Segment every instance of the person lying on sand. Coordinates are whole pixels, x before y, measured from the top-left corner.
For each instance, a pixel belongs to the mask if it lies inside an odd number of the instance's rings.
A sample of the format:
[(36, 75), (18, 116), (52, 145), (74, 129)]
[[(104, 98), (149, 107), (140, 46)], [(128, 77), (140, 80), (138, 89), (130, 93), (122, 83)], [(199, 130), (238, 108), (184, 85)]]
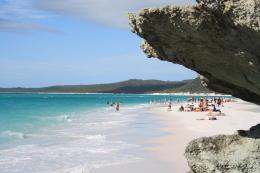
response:
[(213, 118), (216, 118), (216, 116), (225, 116), (225, 114), (221, 112), (214, 112), (210, 111), (207, 115), (207, 116), (209, 119), (210, 120), (216, 120)]
[(216, 116), (211, 112), (208, 113), (206, 118), (201, 118), (195, 120), (217, 120)]
[(194, 105), (190, 104), (188, 104), (184, 107), (184, 111), (190, 112), (194, 110)]

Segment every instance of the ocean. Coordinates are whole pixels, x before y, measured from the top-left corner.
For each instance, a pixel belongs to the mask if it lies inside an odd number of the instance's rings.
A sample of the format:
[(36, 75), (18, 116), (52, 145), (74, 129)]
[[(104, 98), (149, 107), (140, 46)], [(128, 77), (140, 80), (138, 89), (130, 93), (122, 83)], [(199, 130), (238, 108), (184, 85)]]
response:
[[(151, 100), (157, 101), (166, 99), (176, 101), (183, 101), (187, 100), (187, 96), (155, 95), (115, 94), (26, 94), (2, 93), (0, 96), (0, 173), (77, 173), (88, 172), (94, 169), (107, 166), (124, 164), (134, 162), (138, 162), (142, 160), (143, 146), (142, 141), (161, 135), (160, 126), (156, 120), (152, 117), (147, 109)], [(113, 106), (109, 105), (113, 102), (120, 102), (120, 110), (118, 113)]]

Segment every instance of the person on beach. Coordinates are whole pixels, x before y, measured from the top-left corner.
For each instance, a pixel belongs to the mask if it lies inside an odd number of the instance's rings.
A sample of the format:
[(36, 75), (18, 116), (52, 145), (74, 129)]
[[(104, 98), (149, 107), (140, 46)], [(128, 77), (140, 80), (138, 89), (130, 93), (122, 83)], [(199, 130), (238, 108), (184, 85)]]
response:
[(217, 119), (213, 113), (211, 112), (209, 112), (207, 116), (208, 120), (217, 120)]
[(181, 107), (179, 109), (180, 112), (184, 112), (184, 108), (182, 104)]
[(168, 111), (171, 111), (172, 110), (171, 101), (169, 101), (168, 107)]
[(221, 101), (221, 106), (224, 107), (224, 98), (222, 96)]
[(218, 98), (217, 101), (218, 109), (220, 107), (221, 103), (222, 102), (220, 98)]
[(213, 110), (211, 111), (216, 112), (220, 112), (221, 114), (221, 110), (216, 108), (216, 107), (213, 103)]
[(199, 105), (198, 105), (200, 109), (200, 111), (203, 111), (203, 107), (204, 103), (203, 104), (203, 99), (200, 99)]
[(118, 101), (116, 104), (116, 111), (120, 111), (119, 110), (120, 105)]
[(115, 104), (115, 102), (111, 102), (110, 106), (113, 107)]
[(210, 112), (208, 113), (206, 118), (201, 118), (195, 120), (217, 120), (216, 116), (212, 113), (214, 112)]

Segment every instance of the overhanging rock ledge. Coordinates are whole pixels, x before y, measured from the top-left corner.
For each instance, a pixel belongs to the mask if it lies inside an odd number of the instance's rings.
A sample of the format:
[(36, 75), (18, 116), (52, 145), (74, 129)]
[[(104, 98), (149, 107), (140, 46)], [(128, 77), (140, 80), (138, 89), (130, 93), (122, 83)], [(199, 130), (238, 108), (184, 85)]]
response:
[(204, 84), (214, 91), (229, 94), (260, 105), (260, 0), (197, 0), (198, 5), (182, 7), (168, 6), (160, 8), (153, 8), (143, 9), (136, 14), (129, 13), (129, 22), (133, 32), (144, 38), (144, 42), (141, 47), (148, 57), (155, 57), (167, 61), (180, 64), (199, 73), (202, 77)]
[[(202, 83), (206, 85), (213, 91), (230, 94), (234, 96), (260, 105), (260, 0), (197, 0), (198, 5), (183, 7), (168, 6), (160, 8), (154, 8), (144, 9), (136, 14), (129, 14), (129, 22), (133, 32), (137, 34), (144, 39), (142, 46), (143, 51), (150, 57), (155, 57), (167, 61), (180, 64), (199, 73), (202, 77)], [(260, 124), (247, 131), (240, 131), (233, 135), (221, 135), (196, 139), (190, 142), (186, 149), (185, 155), (188, 161), (192, 173), (260, 173)]]

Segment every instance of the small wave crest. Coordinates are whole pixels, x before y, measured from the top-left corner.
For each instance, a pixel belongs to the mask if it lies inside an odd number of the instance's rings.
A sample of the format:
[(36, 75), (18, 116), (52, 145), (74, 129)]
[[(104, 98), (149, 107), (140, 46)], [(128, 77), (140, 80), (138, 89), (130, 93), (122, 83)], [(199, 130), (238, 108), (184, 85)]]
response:
[(69, 115), (63, 114), (65, 115), (53, 116), (37, 116), (33, 117), (35, 118), (42, 121), (48, 121), (53, 120), (60, 121), (71, 122), (72, 120), (72, 119)]
[(77, 135), (72, 134), (74, 135), (67, 134), (69, 137), (74, 138), (78, 138), (85, 139), (91, 141), (102, 141), (106, 140), (106, 136), (102, 135), (85, 135), (82, 134), (80, 135), (81, 134)]
[(1, 134), (2, 137), (9, 137), (21, 139), (24, 139), (28, 137), (27, 135), (21, 132), (11, 131), (7, 130), (9, 131), (3, 131)]
[(106, 138), (106, 136), (102, 135), (89, 135), (85, 136), (85, 139), (92, 140), (105, 140)]

